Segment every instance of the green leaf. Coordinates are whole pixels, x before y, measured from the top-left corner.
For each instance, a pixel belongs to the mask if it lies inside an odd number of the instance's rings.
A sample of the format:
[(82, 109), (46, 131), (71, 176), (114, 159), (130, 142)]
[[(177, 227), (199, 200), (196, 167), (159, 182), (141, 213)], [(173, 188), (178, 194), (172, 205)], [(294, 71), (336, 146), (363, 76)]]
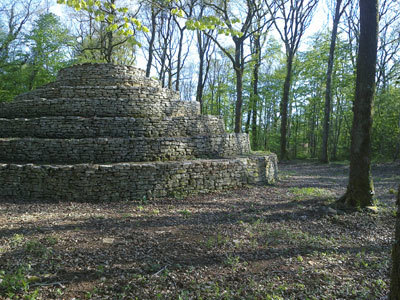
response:
[(115, 16), (113, 15), (109, 15), (108, 14), (107, 19), (111, 24), (114, 20)]

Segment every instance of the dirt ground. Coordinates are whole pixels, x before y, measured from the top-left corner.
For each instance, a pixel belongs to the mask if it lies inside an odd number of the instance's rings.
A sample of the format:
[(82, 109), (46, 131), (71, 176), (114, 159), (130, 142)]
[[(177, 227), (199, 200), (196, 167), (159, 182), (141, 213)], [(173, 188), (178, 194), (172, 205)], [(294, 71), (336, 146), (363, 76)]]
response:
[(373, 172), (379, 212), (361, 211), (346, 213), (335, 208), (334, 201), (345, 192), (349, 166), (342, 164), (323, 165), (313, 162), (296, 161), (279, 165), (280, 179), (275, 186), (250, 186), (236, 190), (179, 199), (144, 199), (140, 202), (86, 203), (69, 202), (55, 203), (14, 202), (4, 199), (0, 201), (0, 299), (220, 299), (384, 299), (388, 292), (389, 280), (390, 253), (395, 221), (395, 192), (400, 181), (400, 167), (399, 163), (374, 165)]

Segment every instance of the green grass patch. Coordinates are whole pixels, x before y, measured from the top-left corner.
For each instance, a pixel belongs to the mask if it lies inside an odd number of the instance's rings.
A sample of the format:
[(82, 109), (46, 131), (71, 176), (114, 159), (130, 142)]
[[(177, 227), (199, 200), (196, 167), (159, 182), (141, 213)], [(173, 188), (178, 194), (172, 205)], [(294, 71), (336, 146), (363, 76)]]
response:
[(292, 171), (279, 171), (279, 172), (278, 176), (279, 180), (284, 180), (296, 175), (296, 173)]
[(350, 161), (348, 160), (345, 160), (341, 161), (332, 161), (331, 164), (336, 165), (349, 165), (350, 163)]
[(192, 215), (191, 211), (190, 211), (186, 209), (182, 210), (179, 211), (179, 212), (184, 218), (188, 218)]
[(250, 154), (253, 155), (262, 156), (266, 155), (270, 155), (272, 153), (269, 151), (263, 151), (260, 150), (256, 151), (251, 151)]
[(7, 297), (7, 299), (27, 299), (32, 300), (37, 299), (38, 291), (37, 289), (31, 293), (29, 291), (31, 279), (30, 281), (29, 277), (29, 273), (31, 269), (30, 265), (25, 266), (20, 266), (13, 272), (6, 272), (0, 269), (0, 295), (3, 295)]
[(330, 191), (326, 189), (320, 188), (308, 187), (304, 188), (300, 188), (294, 187), (295, 188), (290, 188), (289, 191), (291, 193), (295, 196), (296, 200), (303, 200), (309, 198), (330, 198), (334, 197), (334, 194)]
[(274, 228), (271, 228), (267, 225), (263, 234), (264, 236), (266, 246), (272, 246), (282, 244), (296, 246), (304, 248), (324, 248), (331, 247), (335, 245), (335, 240), (303, 231), (299, 230), (295, 230), (287, 228), (282, 228), (278, 229)]

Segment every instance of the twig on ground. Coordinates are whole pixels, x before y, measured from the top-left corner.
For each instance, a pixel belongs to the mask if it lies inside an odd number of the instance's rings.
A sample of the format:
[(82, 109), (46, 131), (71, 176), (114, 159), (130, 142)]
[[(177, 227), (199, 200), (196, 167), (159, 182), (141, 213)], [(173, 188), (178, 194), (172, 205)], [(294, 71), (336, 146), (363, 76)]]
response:
[(158, 271), (156, 273), (152, 274), (152, 276), (156, 276), (166, 269), (168, 265), (169, 264), (166, 265)]
[(31, 287), (40, 286), (59, 286), (61, 288), (65, 288), (65, 286), (60, 282), (53, 282), (49, 283), (37, 283), (31, 284)]

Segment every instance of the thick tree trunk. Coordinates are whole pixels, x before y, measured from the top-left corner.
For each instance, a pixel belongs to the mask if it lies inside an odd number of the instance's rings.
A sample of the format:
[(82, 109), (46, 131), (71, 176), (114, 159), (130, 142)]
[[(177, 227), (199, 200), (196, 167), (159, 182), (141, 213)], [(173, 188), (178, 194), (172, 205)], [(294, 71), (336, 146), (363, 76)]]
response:
[(280, 140), (280, 160), (288, 160), (287, 145), (287, 137), (288, 115), (288, 109), (289, 97), (291, 82), (292, 72), (293, 58), (294, 58), (292, 53), (289, 53), (287, 57), (287, 70), (284, 84), (282, 100), (280, 104), (281, 125), (280, 132), (281, 135)]
[(234, 132), (239, 134), (242, 130), (242, 111), (243, 101), (242, 97), (243, 83), (243, 41), (239, 39), (239, 40), (235, 41), (235, 62), (234, 66), (236, 78), (236, 96), (235, 115), (235, 119)]
[(325, 98), (324, 117), (322, 147), (321, 162), (327, 163), (329, 162), (328, 151), (328, 144), (330, 125), (331, 104), (332, 100), (332, 76), (334, 61), (334, 56), (338, 26), (341, 14), (340, 9), (342, 0), (337, 0), (336, 4), (334, 21), (332, 30), (330, 47), (328, 63), (326, 82)]
[(400, 300), (400, 185), (399, 185), (397, 197), (397, 210), (395, 230), (395, 241), (392, 247), (392, 266), (390, 282), (390, 291), (389, 300)]
[(339, 200), (348, 206), (353, 207), (364, 207), (373, 205), (373, 199), (374, 191), (371, 173), (371, 139), (372, 117), (372, 106), (375, 89), (375, 75), (377, 55), (378, 15), (378, 0), (360, 0), (360, 28), (359, 49), (357, 63), (357, 68), (356, 91), (353, 109), (354, 113), (351, 140), (350, 169), (349, 182), (346, 194)]
[(242, 98), (243, 78), (243, 73), (240, 67), (236, 67), (238, 68), (235, 68), (236, 78), (236, 96), (237, 96), (235, 108), (235, 126), (234, 131), (235, 133), (239, 133), (241, 132), (242, 122)]

